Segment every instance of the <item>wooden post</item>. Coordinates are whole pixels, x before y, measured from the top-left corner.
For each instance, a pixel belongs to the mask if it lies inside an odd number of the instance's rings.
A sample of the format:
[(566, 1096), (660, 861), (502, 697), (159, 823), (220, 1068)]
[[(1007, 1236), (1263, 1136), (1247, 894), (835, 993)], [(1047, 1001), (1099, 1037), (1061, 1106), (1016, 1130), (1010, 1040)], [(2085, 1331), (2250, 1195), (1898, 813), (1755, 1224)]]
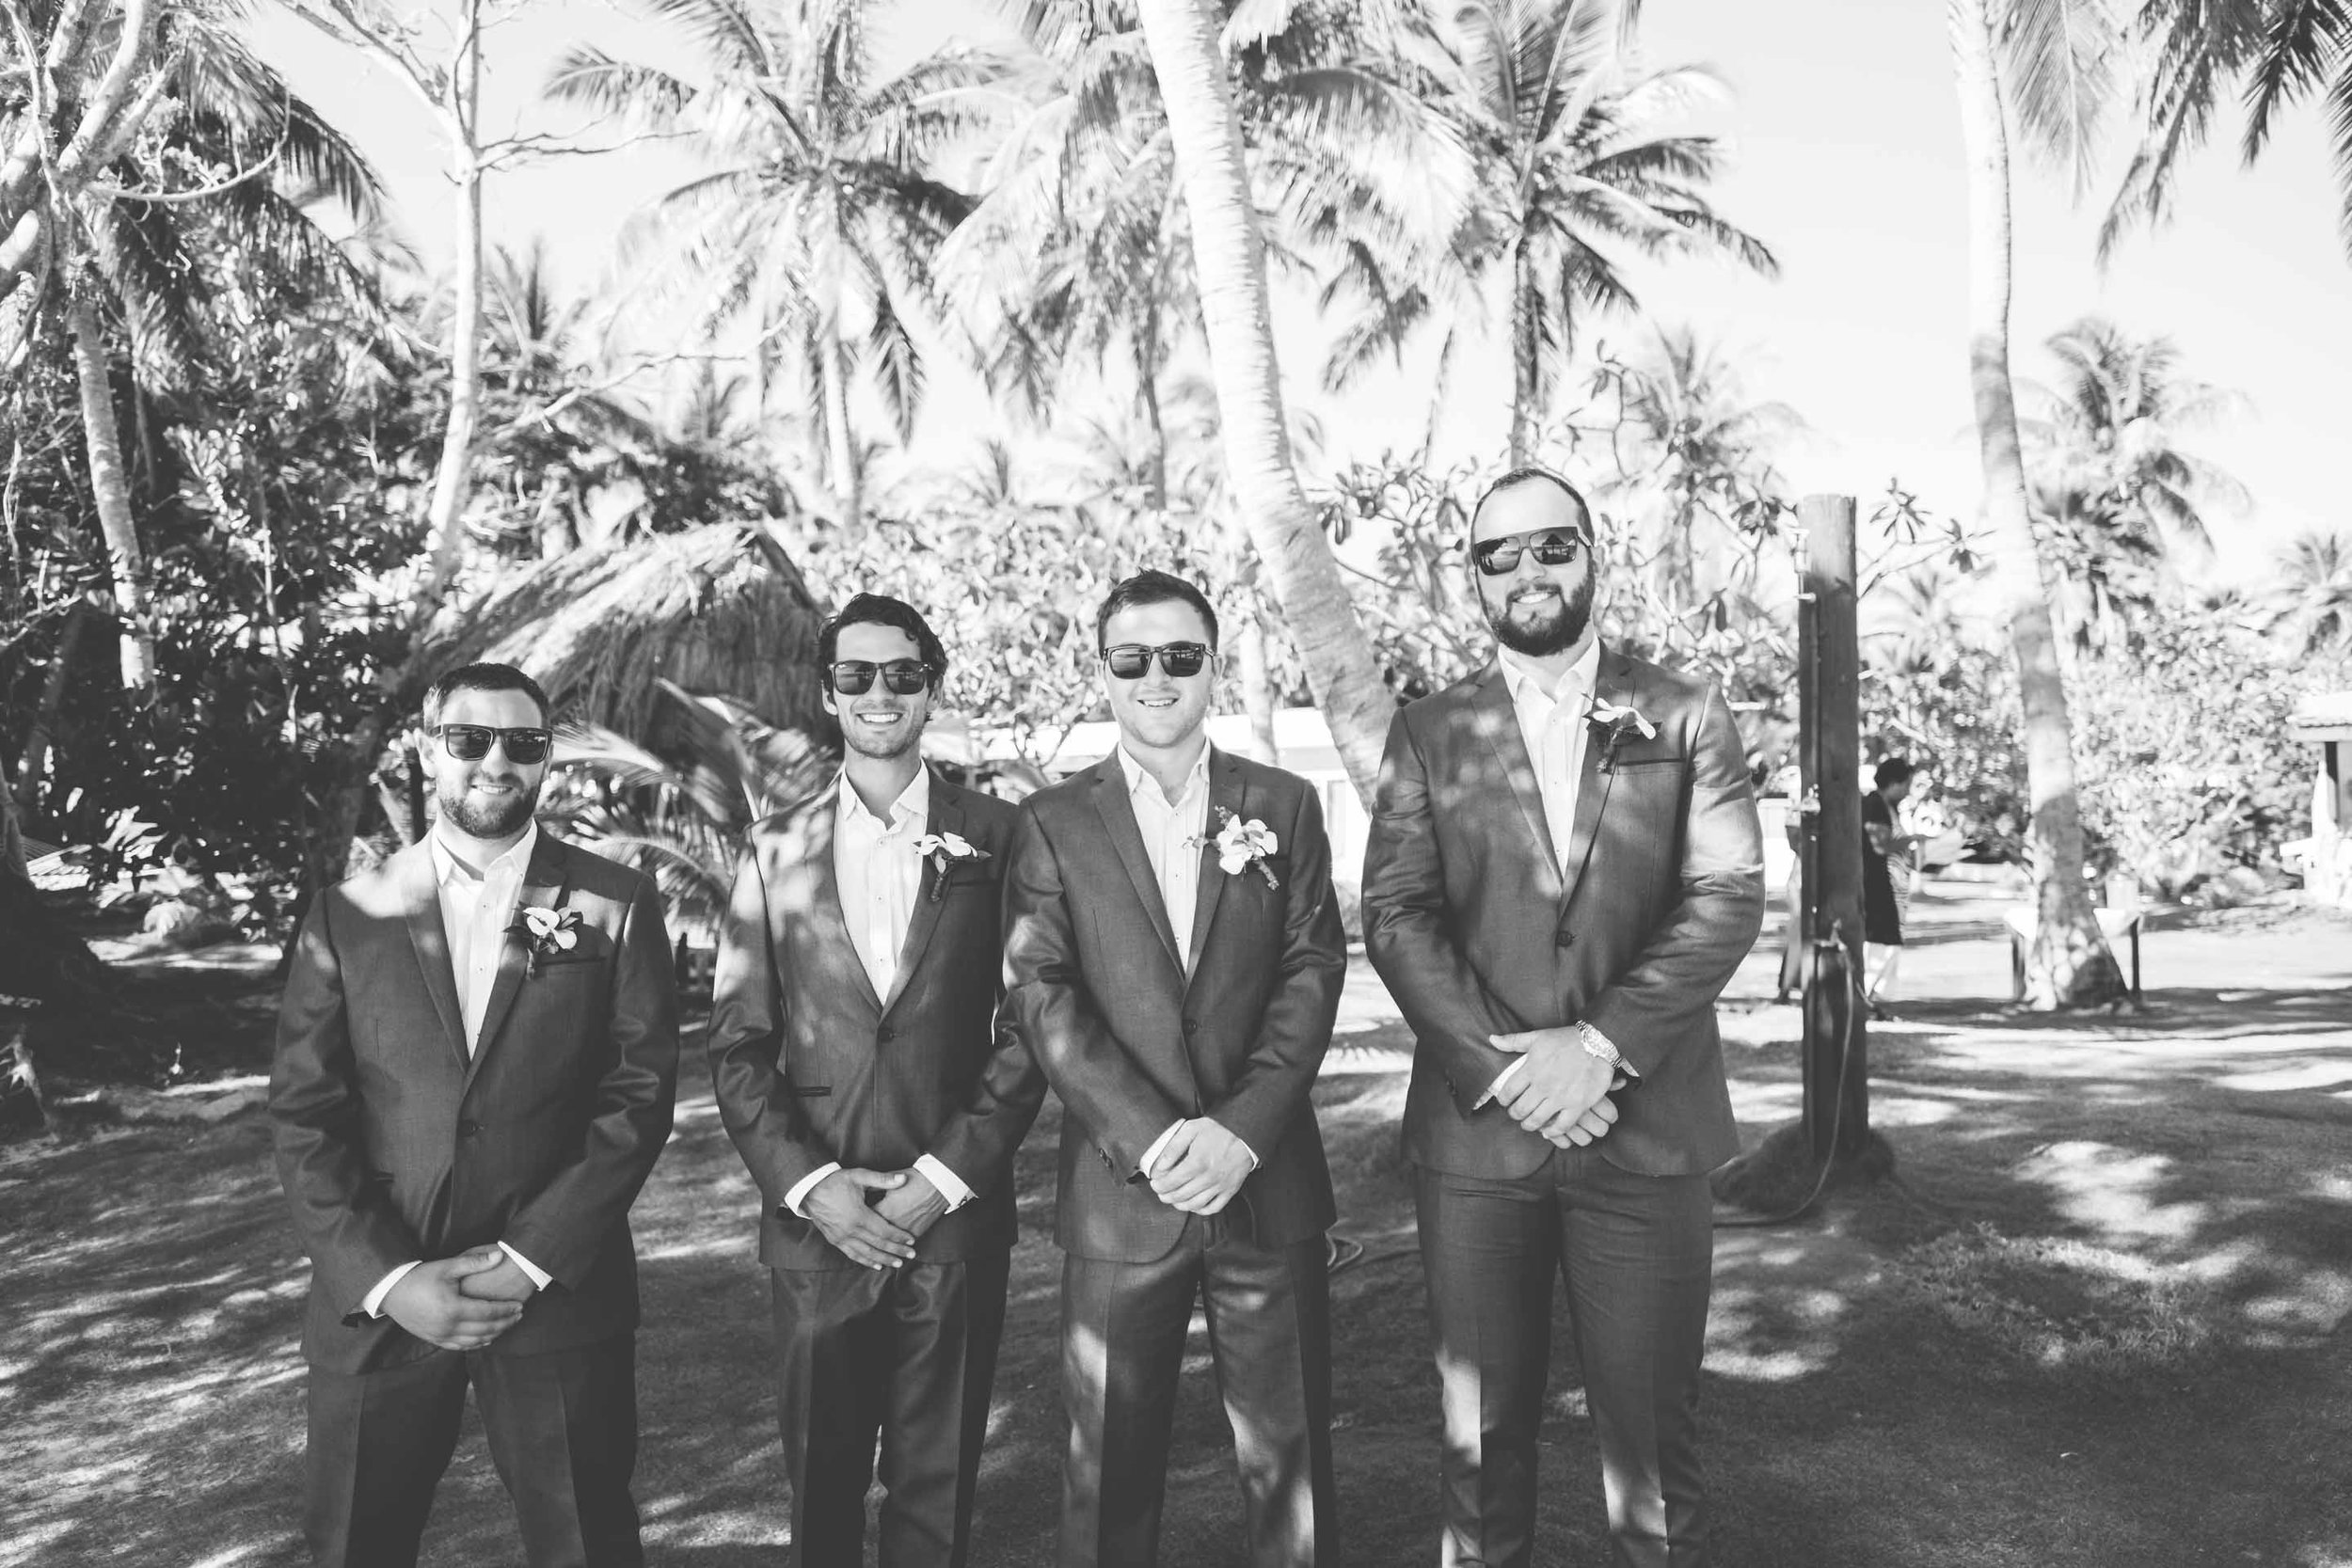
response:
[(1840, 938), (1849, 970), (1841, 974), (1833, 960), (1807, 958), (1804, 1023), (1804, 1126), (1817, 1158), (1850, 1157), (1861, 1151), (1868, 1132), (1867, 1021), (1860, 994), (1864, 965), (1855, 501), (1849, 496), (1817, 495), (1805, 498), (1799, 511), (1807, 551), (1799, 612), (1800, 758), (1808, 830), (1804, 839), (1803, 929), (1808, 942)]

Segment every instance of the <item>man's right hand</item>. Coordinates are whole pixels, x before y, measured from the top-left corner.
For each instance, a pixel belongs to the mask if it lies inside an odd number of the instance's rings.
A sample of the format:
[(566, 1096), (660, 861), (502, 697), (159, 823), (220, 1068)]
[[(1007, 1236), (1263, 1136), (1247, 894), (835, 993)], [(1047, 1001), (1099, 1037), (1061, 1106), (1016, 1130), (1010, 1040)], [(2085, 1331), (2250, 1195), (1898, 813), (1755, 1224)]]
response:
[(854, 1262), (875, 1269), (895, 1268), (914, 1257), (914, 1238), (876, 1212), (865, 1197), (868, 1191), (889, 1192), (902, 1185), (908, 1175), (903, 1171), (883, 1172), (846, 1167), (827, 1175), (801, 1201), (802, 1215), (817, 1226), (826, 1241)]
[(409, 1270), (385, 1296), (382, 1311), (407, 1332), (444, 1350), (473, 1351), (486, 1347), (521, 1317), (522, 1305), (508, 1301), (471, 1298), (462, 1293), (458, 1282), (467, 1276), (498, 1268), (505, 1255), (494, 1246), (475, 1249), (449, 1259), (423, 1262)]

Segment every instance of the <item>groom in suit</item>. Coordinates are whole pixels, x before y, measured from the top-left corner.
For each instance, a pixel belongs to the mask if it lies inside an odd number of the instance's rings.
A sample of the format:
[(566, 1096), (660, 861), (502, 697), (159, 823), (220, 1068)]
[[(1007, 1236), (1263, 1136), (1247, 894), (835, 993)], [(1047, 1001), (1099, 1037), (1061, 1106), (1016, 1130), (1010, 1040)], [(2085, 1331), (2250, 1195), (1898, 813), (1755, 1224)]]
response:
[(1475, 674), (1399, 712), (1389, 736), (1362, 887), (1368, 953), (1418, 1038), (1404, 1122), (1443, 1397), (1442, 1561), (1449, 1568), (1522, 1568), (1531, 1561), (1553, 1276), (1565, 1276), (1618, 1562), (1646, 1568), (1702, 1568), (1709, 1532), (1694, 1419), (1711, 1273), (1711, 1200), (1705, 1174), (1739, 1149), (1715, 1021), (1714, 1000), (1756, 939), (1763, 904), (1759, 828), (1740, 738), (1720, 689), (1602, 645), (1590, 619), (1597, 580), (1592, 516), (1581, 497), (1557, 475), (1528, 467), (1497, 480), (1472, 514), (1470, 568), (1500, 657)]
[(279, 1173), (313, 1271), (303, 1345), (310, 1369), (305, 1532), (319, 1565), (413, 1565), (437, 1484), (453, 1452), (469, 1384), (532, 1568), (641, 1564), (638, 1518), (629, 1492), (637, 1433), (633, 1365), (638, 1297), (628, 1211), (671, 1130), (676, 1060), (676, 1005), (660, 904), (649, 879), (539, 833), (532, 819), (549, 752), (546, 696), (510, 666), (477, 663), (442, 676), (425, 697), (421, 753), (438, 812), (426, 839), (320, 896), (301, 932), (281, 1006), (269, 1105)]
[(946, 649), (916, 610), (894, 598), (860, 594), (821, 628), (818, 650), (824, 702), (843, 729), (847, 762), (834, 785), (753, 828), (723, 929), (708, 1046), (722, 1116), (761, 1192), (760, 1258), (771, 1269), (781, 1432), (792, 1502), (792, 1560), (802, 1568), (858, 1568), (878, 1438), (883, 1488), (878, 1546), (881, 1568), (951, 1568), (966, 1560), (975, 1487), (1005, 1308), (1016, 1210), (1010, 1162), (1042, 1099), (1043, 1082), (1020, 1044), (996, 1025), (1002, 976), (999, 885), (1015, 814), (1010, 804), (954, 785), (924, 766), (918, 745), (947, 665)]
[(1193, 1306), (1200, 1298), (1237, 1455), (1247, 1514), (1247, 1561), (1258, 1568), (1335, 1561), (1326, 1235), (1336, 1210), (1310, 1092), (1328, 1045), (1346, 959), (1315, 791), (1297, 776), (1217, 752), (1205, 736), (1218, 627), (1212, 606), (1195, 586), (1162, 572), (1145, 572), (1117, 584), (1098, 613), (1098, 644), (1120, 742), (1111, 756), (1023, 803), (1006, 891), (1008, 1009), (1063, 1104), (1056, 1237), (1063, 1250), (1063, 1392), (1071, 1422), (1058, 1559), (1061, 1568), (1150, 1568), (1155, 1558), (1177, 1382)]

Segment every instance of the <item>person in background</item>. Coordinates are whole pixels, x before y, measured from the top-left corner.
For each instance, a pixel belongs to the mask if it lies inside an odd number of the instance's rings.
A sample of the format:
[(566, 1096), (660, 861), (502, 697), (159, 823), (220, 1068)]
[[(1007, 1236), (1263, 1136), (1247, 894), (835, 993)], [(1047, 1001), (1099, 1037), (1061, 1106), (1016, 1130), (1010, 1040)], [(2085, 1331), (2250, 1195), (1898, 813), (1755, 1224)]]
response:
[(1903, 927), (1913, 874), (1913, 854), (1921, 838), (1902, 831), (1899, 807), (1912, 790), (1916, 769), (1912, 762), (1899, 756), (1881, 760), (1874, 772), (1874, 788), (1863, 796), (1862, 816), (1865, 838), (1863, 878), (1867, 995), (1873, 1018), (1891, 1018), (1883, 1005), (1894, 985), (1903, 945)]

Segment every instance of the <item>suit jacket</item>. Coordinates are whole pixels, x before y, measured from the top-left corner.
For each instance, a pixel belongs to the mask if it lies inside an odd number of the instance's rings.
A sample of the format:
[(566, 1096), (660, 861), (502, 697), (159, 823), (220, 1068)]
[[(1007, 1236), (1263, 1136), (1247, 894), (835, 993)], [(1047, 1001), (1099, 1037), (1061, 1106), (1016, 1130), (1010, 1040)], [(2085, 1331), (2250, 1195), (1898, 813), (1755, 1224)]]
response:
[(1207, 1116), (1244, 1140), (1261, 1160), (1225, 1212), (1228, 1222), (1266, 1248), (1286, 1245), (1325, 1230), (1337, 1215), (1310, 1093), (1328, 1044), (1344, 974), (1345, 950), (1320, 807), (1311, 786), (1295, 775), (1211, 750), (1209, 835), (1224, 812), (1266, 822), (1277, 834), (1273, 886), (1255, 869), (1225, 874), (1213, 846), (1204, 844), (1188, 980), (1116, 755), (1024, 801), (1006, 887), (1008, 1011), (1066, 1108), (1060, 1148), (1057, 1235), (1063, 1249), (1090, 1259), (1144, 1263), (1168, 1255), (1189, 1216), (1159, 1200), (1139, 1171), (1144, 1153), (1176, 1119)]
[(1368, 953), (1418, 1037), (1403, 1132), (1408, 1160), (1451, 1174), (1501, 1179), (1533, 1173), (1551, 1148), (1494, 1103), (1471, 1109), (1512, 1056), (1488, 1043), (1488, 1036), (1586, 1021), (1613, 1042), (1641, 1080), (1615, 1097), (1620, 1117), (1597, 1148), (1620, 1168), (1650, 1176), (1708, 1171), (1738, 1151), (1738, 1138), (1724, 1078), (1713, 1003), (1757, 935), (1764, 901), (1758, 821), (1740, 738), (1724, 701), (1713, 688), (1603, 646), (1596, 678), (1596, 702), (1632, 706), (1657, 728), (1654, 739), (1626, 732), (1613, 753), (1597, 732), (1588, 740), (1564, 879), (1549, 837), (1539, 787), (1499, 664), (1400, 710), (1390, 730), (1361, 890)]
[(672, 1129), (677, 1043), (677, 1003), (660, 904), (650, 879), (542, 833), (526, 870), (517, 903), (579, 911), (579, 943), (531, 967), (523, 939), (509, 933), (473, 1054), (469, 1059), (429, 847), (421, 842), (322, 895), (306, 921), (281, 1004), (270, 1101), (278, 1170), (313, 1269), (304, 1351), (315, 1366), (357, 1371), (431, 1354), (432, 1346), (359, 1309), (366, 1295), (395, 1267), (504, 1240), (553, 1278), (490, 1352), (522, 1356), (575, 1347), (634, 1329), (639, 1307), (628, 1212)]
[(946, 1164), (976, 1195), (968, 1205), (941, 1218), (916, 1243), (918, 1261), (948, 1261), (1011, 1245), (1016, 1227), (1010, 1160), (1040, 1108), (1045, 1085), (1020, 1042), (997, 1027), (1002, 950), (999, 892), (1016, 814), (1011, 804), (932, 778), (927, 832), (960, 834), (990, 858), (949, 865), (945, 880), (928, 857), (890, 994), (879, 997), (851, 941), (839, 898), (833, 855), (837, 790), (831, 787), (755, 826), (739, 864), (720, 945), (708, 1048), (722, 1116), (763, 1195), (760, 1256), (771, 1268), (840, 1269), (858, 1267), (783, 1204), (791, 1187), (826, 1164), (900, 1170), (927, 1152)]

